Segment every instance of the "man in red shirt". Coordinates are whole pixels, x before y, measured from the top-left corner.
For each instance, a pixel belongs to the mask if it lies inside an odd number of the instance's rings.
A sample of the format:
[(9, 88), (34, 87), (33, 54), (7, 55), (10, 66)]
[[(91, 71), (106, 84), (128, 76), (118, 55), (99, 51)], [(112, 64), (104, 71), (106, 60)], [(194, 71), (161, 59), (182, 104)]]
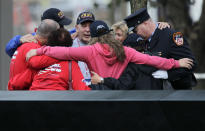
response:
[[(59, 24), (58, 23), (54, 21), (49, 19), (44, 19), (46, 20), (43, 20), (37, 30), (35, 37), (37, 43), (32, 43), (34, 42), (24, 44), (17, 49), (14, 54), (11, 60), (10, 65), (10, 73), (8, 85), (8, 90), (24, 90), (29, 89), (31, 83), (29, 78), (33, 76), (32, 75), (36, 73), (36, 71), (58, 62), (58, 60), (45, 56), (40, 56), (34, 57), (27, 62), (26, 61), (26, 53), (31, 49), (35, 49), (40, 47), (45, 44), (50, 33), (51, 32), (56, 30), (60, 28)], [(15, 86), (13, 83), (20, 77), (27, 79), (27, 83), (26, 81), (23, 86)]]

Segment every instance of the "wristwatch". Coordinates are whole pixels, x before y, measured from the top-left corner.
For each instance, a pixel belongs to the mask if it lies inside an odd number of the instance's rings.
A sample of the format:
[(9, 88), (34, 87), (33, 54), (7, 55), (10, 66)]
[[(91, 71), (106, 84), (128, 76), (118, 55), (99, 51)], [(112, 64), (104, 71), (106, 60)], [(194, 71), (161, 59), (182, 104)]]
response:
[(102, 84), (104, 83), (104, 78), (101, 77), (100, 79)]

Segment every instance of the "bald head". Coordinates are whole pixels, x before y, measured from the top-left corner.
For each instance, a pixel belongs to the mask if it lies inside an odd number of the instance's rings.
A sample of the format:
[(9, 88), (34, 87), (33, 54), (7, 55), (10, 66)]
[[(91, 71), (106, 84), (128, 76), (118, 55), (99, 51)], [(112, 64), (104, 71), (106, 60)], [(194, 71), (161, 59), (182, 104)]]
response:
[(46, 19), (42, 21), (37, 30), (36, 34), (44, 38), (47, 38), (52, 31), (55, 31), (60, 28), (59, 24), (55, 21), (50, 19)]

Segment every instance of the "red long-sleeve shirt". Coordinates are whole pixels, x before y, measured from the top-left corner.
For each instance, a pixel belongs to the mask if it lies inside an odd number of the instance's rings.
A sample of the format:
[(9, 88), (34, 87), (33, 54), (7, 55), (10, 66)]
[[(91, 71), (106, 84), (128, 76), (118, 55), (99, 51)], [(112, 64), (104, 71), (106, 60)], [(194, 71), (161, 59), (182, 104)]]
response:
[(16, 51), (12, 57), (10, 64), (10, 73), (8, 85), (8, 90), (24, 90), (29, 89), (30, 86), (32, 81), (32, 78), (38, 70), (43, 68), (48, 67), (48, 66), (58, 62), (59, 60), (46, 56), (39, 56), (31, 58), (27, 63), (26, 59), (26, 55), (29, 50), (39, 48), (41, 47), (41, 43), (39, 42), (38, 44), (34, 43), (26, 43), (20, 46)]

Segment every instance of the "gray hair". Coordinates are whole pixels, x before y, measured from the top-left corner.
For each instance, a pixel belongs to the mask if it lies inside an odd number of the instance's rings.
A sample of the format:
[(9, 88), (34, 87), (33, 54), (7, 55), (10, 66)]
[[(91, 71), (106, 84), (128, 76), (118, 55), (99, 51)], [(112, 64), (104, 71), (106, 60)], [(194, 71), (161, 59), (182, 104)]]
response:
[(36, 34), (44, 38), (47, 38), (52, 31), (55, 31), (60, 28), (59, 24), (55, 21), (50, 19), (46, 19), (42, 21), (37, 30)]

